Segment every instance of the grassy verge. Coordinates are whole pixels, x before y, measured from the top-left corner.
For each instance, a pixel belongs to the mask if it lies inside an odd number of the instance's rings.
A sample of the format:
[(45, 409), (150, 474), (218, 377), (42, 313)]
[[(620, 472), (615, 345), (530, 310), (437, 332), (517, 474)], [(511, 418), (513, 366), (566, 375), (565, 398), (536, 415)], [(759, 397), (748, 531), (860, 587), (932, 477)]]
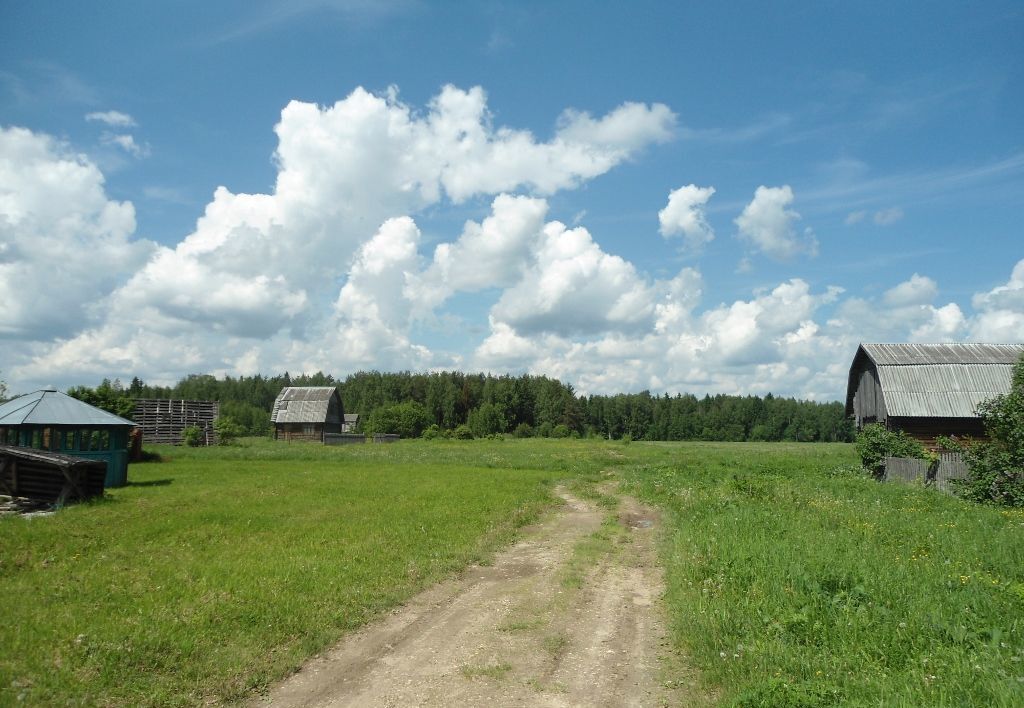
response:
[(407, 443), (341, 448), (251, 441), (241, 446), (218, 449), (159, 449), (167, 462), (132, 466), (129, 487), (110, 491), (104, 501), (74, 506), (48, 518), (0, 518), (0, 596), (5, 600), (0, 628), (0, 704), (190, 705), (206, 701), (240, 699), (282, 676), (344, 634), (426, 586), (472, 562), (482, 561), (550, 501), (552, 482), (605, 463), (603, 448), (581, 444), (455, 443)]
[(633, 445), (625, 475), (628, 490), (666, 509), (669, 532), (665, 549), (669, 606), (676, 646), (687, 652), (725, 704), (787, 706), (850, 705), (943, 705), (1016, 706), (1024, 704), (1024, 513), (969, 504), (930, 490), (878, 483), (855, 474), (850, 446), (725, 444)]

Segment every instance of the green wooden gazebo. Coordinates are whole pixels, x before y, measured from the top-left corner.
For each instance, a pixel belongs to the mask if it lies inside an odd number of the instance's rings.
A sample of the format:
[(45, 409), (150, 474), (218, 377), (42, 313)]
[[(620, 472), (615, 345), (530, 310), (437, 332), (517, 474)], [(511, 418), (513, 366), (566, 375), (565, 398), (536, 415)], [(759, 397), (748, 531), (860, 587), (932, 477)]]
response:
[(43, 389), (0, 404), (0, 443), (61, 453), (81, 458), (101, 460), (107, 463), (105, 487), (118, 487), (127, 483), (128, 449), (129, 432), (135, 423), (52, 389)]

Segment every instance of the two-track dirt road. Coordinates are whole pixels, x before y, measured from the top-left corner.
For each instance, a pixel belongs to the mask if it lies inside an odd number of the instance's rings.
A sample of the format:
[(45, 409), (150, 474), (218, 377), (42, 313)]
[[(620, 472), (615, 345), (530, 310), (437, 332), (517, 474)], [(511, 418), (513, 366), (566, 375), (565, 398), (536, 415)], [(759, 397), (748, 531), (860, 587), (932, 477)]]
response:
[(421, 594), (383, 620), (361, 629), (273, 689), (268, 696), (255, 700), (253, 706), (300, 707), (389, 706), (651, 706), (687, 703), (687, 689), (663, 679), (659, 657), (666, 651), (664, 622), (659, 603), (663, 581), (655, 558), (654, 537), (658, 515), (625, 497), (613, 513), (559, 490), (566, 503), (523, 534), (521, 541), (496, 556), (493, 565), (471, 567), (460, 576)]

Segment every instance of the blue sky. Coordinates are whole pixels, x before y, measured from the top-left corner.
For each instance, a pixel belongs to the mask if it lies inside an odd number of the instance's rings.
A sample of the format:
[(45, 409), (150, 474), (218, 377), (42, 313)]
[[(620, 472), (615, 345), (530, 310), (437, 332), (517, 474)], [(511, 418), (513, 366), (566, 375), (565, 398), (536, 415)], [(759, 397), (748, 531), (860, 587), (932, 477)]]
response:
[(0, 376), (15, 392), (137, 375), (158, 383), (199, 371), (223, 374), (449, 368), (552, 374), (587, 392), (635, 391), (766, 393), (826, 399), (841, 397), (857, 341), (1024, 341), (1024, 9), (1017, 3), (474, 3), (311, 1), (274, 3), (6, 3), (0, 11), (0, 291)]

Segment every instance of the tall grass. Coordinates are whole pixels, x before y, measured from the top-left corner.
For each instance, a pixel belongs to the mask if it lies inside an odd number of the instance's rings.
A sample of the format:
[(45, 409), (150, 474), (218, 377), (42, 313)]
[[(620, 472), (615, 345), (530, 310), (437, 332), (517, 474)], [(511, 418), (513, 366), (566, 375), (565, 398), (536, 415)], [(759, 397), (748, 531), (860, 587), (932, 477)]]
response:
[(70, 507), (49, 518), (0, 518), (0, 703), (57, 704), (177, 705), (240, 698), (278, 678), (355, 627), (469, 563), (484, 559), (551, 500), (551, 482), (593, 462), (602, 452), (583, 448), (478, 444), (406, 443), (346, 448), (256, 442), (233, 448), (209, 449), (160, 448), (168, 462), (131, 466), (129, 487), (109, 491), (107, 500)]
[(688, 444), (651, 447), (625, 473), (631, 490), (668, 510), (670, 531), (665, 549), (669, 608), (676, 643), (698, 664), (708, 685), (716, 687), (725, 704), (747, 706), (889, 705), (1024, 706), (1024, 513), (974, 505), (934, 491), (876, 482), (857, 474), (850, 446)]
[(220, 449), (163, 448), (164, 463), (131, 466), (129, 487), (110, 491), (106, 500), (67, 508), (50, 518), (0, 518), (0, 704), (187, 705), (244, 698), (284, 675), (347, 632), (470, 562), (483, 561), (552, 500), (551, 486), (561, 479), (607, 508), (615, 506), (592, 486), (616, 469), (630, 492), (664, 509), (667, 602), (675, 645), (699, 670), (708, 690), (728, 706), (893, 705), (1024, 706), (1024, 513), (974, 505), (929, 490), (875, 482), (857, 474), (852, 446), (815, 444), (635, 443), (627, 445), (594, 441), (417, 441), (336, 448), (255, 440)]

